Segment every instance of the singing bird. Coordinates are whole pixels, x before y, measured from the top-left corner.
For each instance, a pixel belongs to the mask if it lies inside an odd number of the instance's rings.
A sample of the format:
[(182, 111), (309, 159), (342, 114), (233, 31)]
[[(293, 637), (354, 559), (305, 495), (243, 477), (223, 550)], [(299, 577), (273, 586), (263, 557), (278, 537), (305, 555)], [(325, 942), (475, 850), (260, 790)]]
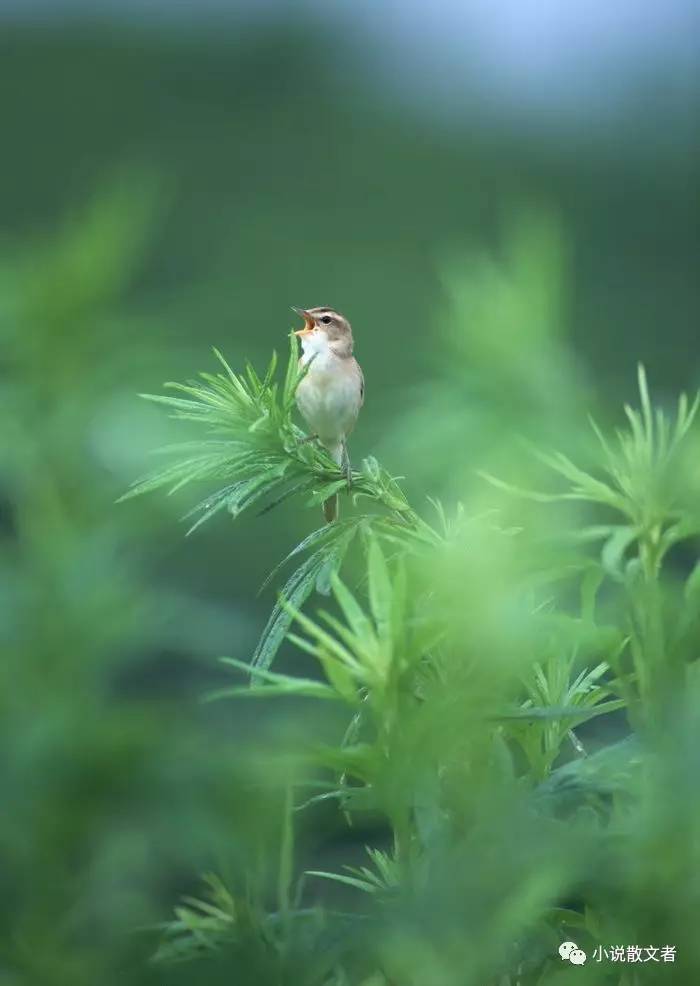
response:
[[(317, 437), (340, 468), (345, 469), (350, 479), (350, 464), (347, 447), (347, 438), (354, 426), (364, 399), (364, 378), (359, 365), (353, 355), (353, 337), (350, 323), (344, 316), (328, 307), (317, 307), (309, 309), (292, 308), (304, 321), (304, 328), (294, 333), (300, 338), (302, 349), (300, 364), (309, 368), (298, 387), (296, 397), (299, 410), (312, 431), (312, 437)], [(323, 503), (324, 516), (329, 523), (338, 517), (338, 494)]]

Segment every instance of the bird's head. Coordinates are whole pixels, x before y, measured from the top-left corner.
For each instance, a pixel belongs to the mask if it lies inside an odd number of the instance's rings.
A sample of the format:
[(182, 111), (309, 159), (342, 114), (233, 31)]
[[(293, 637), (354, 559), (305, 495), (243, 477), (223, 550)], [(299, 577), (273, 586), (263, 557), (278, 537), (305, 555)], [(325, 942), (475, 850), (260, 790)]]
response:
[(293, 307), (294, 312), (304, 319), (304, 327), (294, 333), (300, 338), (305, 353), (310, 352), (316, 352), (329, 348), (338, 356), (348, 356), (352, 354), (353, 344), (352, 328), (349, 322), (343, 315), (328, 307), (317, 307), (309, 309), (304, 309)]

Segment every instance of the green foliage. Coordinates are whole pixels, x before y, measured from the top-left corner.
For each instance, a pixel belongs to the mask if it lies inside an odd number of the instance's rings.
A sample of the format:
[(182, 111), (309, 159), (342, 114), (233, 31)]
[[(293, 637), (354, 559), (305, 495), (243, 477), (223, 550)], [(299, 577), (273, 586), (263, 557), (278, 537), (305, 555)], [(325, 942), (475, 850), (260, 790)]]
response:
[[(3, 234), (0, 261), (0, 739), (0, 867), (0, 982), (5, 986), (179, 986), (190, 983), (384, 986), (601, 981), (697, 982), (697, 650), (700, 604), (696, 536), (669, 547), (646, 593), (639, 581), (638, 544), (624, 515), (577, 499), (542, 503), (506, 495), (474, 478), (478, 466), (525, 488), (568, 491), (513, 439), (554, 450), (605, 482), (603, 456), (586, 448), (585, 410), (606, 423), (631, 384), (629, 366), (643, 358), (660, 407), (674, 388), (690, 387), (697, 369), (697, 220), (687, 198), (693, 148), (681, 132), (695, 111), (652, 121), (649, 146), (618, 128), (614, 165), (588, 133), (572, 144), (571, 125), (493, 140), (493, 120), (420, 120), (402, 99), (387, 113), (386, 73), (366, 72), (366, 49), (324, 15), (310, 22), (292, 8), (280, 17), (237, 19), (233, 32), (116, 25), (111, 18), (3, 18)], [(262, 496), (233, 530), (225, 509), (185, 541), (174, 523), (189, 490), (112, 505), (132, 477), (147, 470), (149, 449), (190, 438), (197, 422), (167, 421), (161, 407), (132, 399), (162, 377), (183, 380), (216, 344), (236, 368), (263, 363), (283, 333), (289, 302), (337, 303), (352, 318), (369, 394), (352, 446), (359, 472), (391, 479), (362, 454), (374, 453), (439, 533), (438, 540), (364, 497), (369, 521), (344, 504), (341, 525), (316, 531), (321, 509), (296, 509), (324, 480), (257, 520), (276, 494)], [(390, 573), (405, 571), (407, 607), (443, 633), (434, 648), (405, 668), (391, 643), (396, 678), (380, 686), (400, 719), (383, 733), (375, 705), (338, 696), (315, 658), (287, 643), (272, 670), (264, 668), (289, 630), (316, 646), (292, 614), (301, 611), (342, 643), (319, 609), (349, 627), (330, 584), (336, 572), (374, 628), (365, 548), (375, 541)], [(676, 942), (674, 965), (562, 967), (555, 952), (563, 936), (587, 944)], [(156, 923), (183, 892), (221, 910), (226, 918), (186, 902), (207, 943), (185, 927), (162, 939), (193, 961), (151, 965)], [(667, 478), (689, 524), (697, 502), (697, 426)], [(248, 669), (270, 606), (257, 585), (295, 541), (302, 542), (271, 581), (282, 597), (252, 682)], [(623, 695), (633, 732), (620, 712), (583, 722), (575, 681), (605, 663), (611, 668), (589, 684), (590, 711)], [(307, 875), (308, 870), (380, 878), (387, 887), (373, 894)], [(354, 527), (342, 564), (319, 555), (305, 574), (299, 563)], [(254, 699), (201, 705), (196, 698), (227, 687)], [(329, 153), (309, 153), (308, 120), (316, 120)], [(544, 197), (557, 218), (514, 203)], [(197, 874), (213, 870), (220, 884), (197, 893)], [(423, 507), (426, 490), (460, 509)], [(211, 477), (200, 497), (233, 481)], [(197, 432), (190, 457), (208, 453)], [(567, 280), (567, 243), (577, 265)]]
[[(694, 619), (698, 568), (679, 584), (668, 564), (670, 548), (698, 533), (689, 440), (698, 405), (681, 398), (674, 423), (653, 406), (640, 368), (640, 411), (625, 408), (628, 424), (613, 444), (596, 425), (599, 453), (588, 471), (560, 453), (538, 457), (571, 485), (560, 493), (523, 495), (541, 505), (514, 527), (498, 522), (493, 510), (470, 519), (462, 506), (452, 519), (437, 501), (435, 526), (420, 517), (382, 469), (371, 460), (352, 476), (351, 494), (380, 508), (313, 532), (284, 561), (307, 556), (288, 579), (251, 663), (224, 657), (223, 665), (250, 676), (250, 683), (217, 690), (210, 698), (323, 700), (346, 712), (344, 733), (333, 742), (319, 738), (298, 748), (294, 819), (334, 802), (350, 827), (375, 818), (391, 837), (391, 849), (368, 847), (372, 867), (347, 865), (338, 871), (312, 867), (296, 876), (287, 838), (281, 911), (267, 910), (252, 936), (270, 942), (266, 919), (275, 924), (274, 945), (282, 981), (296, 981), (301, 941), (304, 980), (329, 986), (463, 982), (499, 986), (545, 986), (569, 981), (557, 953), (559, 941), (571, 937), (590, 953), (598, 945), (652, 940), (674, 945), (684, 926), (668, 919), (677, 895), (693, 895), (681, 870), (695, 859), (696, 818), (681, 801), (686, 839), (662, 872), (651, 846), (664, 846), (674, 820), (656, 806), (669, 777), (681, 767), (668, 737), (671, 726), (696, 736), (698, 637)], [(264, 378), (231, 372), (183, 388), (188, 398), (163, 398), (177, 416), (195, 420), (222, 435), (220, 445), (138, 484), (134, 493), (195, 479), (224, 479), (230, 484), (205, 502), (203, 520), (225, 506), (235, 517), (247, 503), (269, 504), (302, 490), (313, 507), (343, 482), (323, 452), (306, 442), (290, 418), (298, 374), (294, 345), (283, 385), (277, 388), (274, 358)], [(166, 956), (204, 947), (235, 956), (240, 949), (230, 897), (227, 907), (200, 902), (179, 911), (166, 933)], [(319, 679), (268, 670), (282, 636), (317, 663)], [(356, 591), (338, 573), (355, 537), (363, 548), (363, 576)], [(336, 909), (332, 897), (309, 909), (319, 878), (348, 894), (349, 915)], [(588, 965), (584, 981), (625, 984), (636, 980)], [(623, 710), (608, 743), (587, 724)], [(321, 926), (348, 937), (344, 946), (325, 953)], [(565, 512), (557, 520), (552, 503), (584, 505), (574, 527)], [(315, 586), (330, 604), (312, 615), (303, 610)], [(686, 968), (700, 962), (696, 944), (684, 937)], [(638, 906), (638, 893), (647, 883), (655, 887), (655, 903)], [(488, 476), (493, 486), (511, 496), (518, 488)], [(314, 979), (319, 950), (333, 958)], [(622, 523), (609, 523), (600, 510), (622, 514)], [(298, 796), (304, 785), (318, 790), (310, 798)]]
[[(111, 509), (118, 483), (100, 461), (99, 422), (114, 392), (108, 380), (121, 346), (130, 334), (114, 306), (150, 240), (158, 192), (148, 176), (132, 174), (111, 183), (63, 225), (24, 244), (0, 260), (3, 302), (0, 314), (0, 342), (6, 362), (0, 393), (4, 425), (0, 439), (0, 637), (2, 641), (0, 735), (4, 752), (0, 780), (4, 805), (0, 827), (4, 891), (0, 909), (0, 979), (9, 983), (84, 984), (117, 982), (112, 969), (144, 964), (144, 941), (133, 935), (133, 926), (154, 921), (158, 913), (150, 887), (156, 886), (158, 869), (145, 829), (167, 827), (166, 815), (188, 786), (167, 778), (187, 754), (180, 738), (188, 731), (183, 717), (167, 751), (154, 752), (154, 738), (172, 731), (170, 709), (148, 708), (118, 687), (137, 648), (146, 654), (166, 645), (162, 614), (174, 602), (145, 579), (131, 540), (138, 525)], [(184, 809), (193, 822), (187, 841), (197, 834), (196, 810)], [(146, 360), (150, 349), (142, 344), (140, 358)], [(219, 767), (205, 768), (212, 780)]]
[(373, 894), (386, 894), (398, 887), (401, 875), (400, 866), (386, 853), (368, 846), (367, 851), (374, 869), (365, 866), (359, 867), (346, 867), (347, 873), (342, 874), (319, 871), (307, 871), (308, 875), (325, 878)]
[[(685, 393), (679, 399), (675, 420), (670, 420), (662, 409), (652, 407), (644, 369), (640, 365), (638, 375), (641, 408), (638, 412), (625, 405), (628, 430), (617, 429), (614, 445), (593, 422), (593, 428), (599, 444), (598, 475), (577, 466), (564, 454), (539, 454), (543, 462), (570, 485), (565, 492), (551, 494), (527, 492), (523, 494), (541, 502), (580, 501), (621, 516), (621, 522), (586, 525), (575, 533), (581, 542), (603, 542), (588, 571), (588, 586), (594, 597), (604, 577), (619, 584), (627, 599), (628, 646), (617, 650), (615, 658), (621, 692), (634, 716), (657, 714), (657, 698), (666, 703), (669, 693), (683, 686), (685, 653), (679, 653), (678, 635), (663, 608), (668, 608), (658, 577), (670, 549), (700, 533), (697, 472), (694, 465), (695, 450), (688, 438), (700, 403), (698, 396), (689, 404)], [(626, 676), (621, 665), (626, 653), (630, 653), (635, 674)], [(515, 489), (487, 475), (492, 483), (506, 489)], [(686, 598), (692, 590), (693, 572), (686, 583)], [(689, 611), (680, 617), (682, 625), (688, 625)], [(640, 695), (647, 700), (643, 709), (637, 705)], [(680, 642), (680, 652), (691, 642), (685, 638)]]
[[(244, 375), (234, 373), (219, 352), (215, 353), (225, 372), (215, 374), (201, 373), (202, 382), (167, 385), (186, 397), (144, 395), (146, 399), (163, 404), (172, 410), (174, 419), (192, 421), (205, 428), (208, 435), (220, 437), (163, 451), (186, 454), (168, 467), (135, 484), (128, 497), (166, 486), (171, 494), (194, 481), (229, 480), (228, 484), (209, 496), (192, 511), (200, 516), (191, 531), (224, 508), (235, 517), (251, 506), (264, 504), (266, 510), (297, 493), (310, 493), (309, 504), (318, 504), (347, 484), (344, 471), (337, 466), (319, 443), (308, 441), (291, 419), (296, 389), (304, 374), (298, 362), (298, 346), (295, 335), (290, 334), (290, 357), (281, 387), (275, 379), (277, 359), (274, 354), (262, 379), (249, 364)], [(411, 512), (397, 485), (374, 462), (368, 462), (362, 472), (351, 474), (354, 497), (370, 496), (400, 516)]]
[[(168, 385), (186, 397), (144, 395), (147, 399), (167, 406), (175, 419), (194, 422), (204, 429), (208, 439), (162, 450), (177, 457), (173, 463), (136, 483), (123, 499), (166, 487), (171, 495), (192, 482), (225, 482), (223, 486), (208, 495), (190, 514), (198, 516), (189, 533), (223, 510), (235, 517), (254, 505), (265, 512), (292, 496), (306, 494), (306, 505), (319, 507), (325, 499), (348, 486), (347, 477), (318, 442), (308, 440), (292, 419), (296, 388), (304, 374), (299, 365), (297, 337), (290, 333), (290, 353), (284, 380), (276, 380), (277, 359), (274, 354), (262, 378), (249, 364), (244, 375), (234, 373), (219, 352), (215, 353), (225, 372), (201, 375), (201, 382)], [(356, 533), (369, 530), (375, 521), (369, 515), (321, 528), (310, 535), (281, 564), (310, 551), (280, 591), (285, 604), (275, 606), (253, 658), (255, 667), (269, 668), (291, 622), (291, 606), (301, 606), (314, 589), (327, 594), (333, 574), (338, 570)], [(388, 536), (402, 539), (404, 528), (425, 539), (433, 536), (431, 529), (414, 514), (396, 481), (371, 458), (364, 461), (360, 471), (352, 471), (350, 488), (354, 502), (367, 498), (390, 511), (381, 526)]]

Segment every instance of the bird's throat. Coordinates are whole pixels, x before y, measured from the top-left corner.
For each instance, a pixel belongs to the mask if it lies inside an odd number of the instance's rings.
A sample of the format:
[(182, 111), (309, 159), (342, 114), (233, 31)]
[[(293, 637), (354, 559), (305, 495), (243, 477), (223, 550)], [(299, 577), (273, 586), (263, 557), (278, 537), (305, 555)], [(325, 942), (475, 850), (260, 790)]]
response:
[(313, 369), (316, 370), (326, 366), (333, 355), (328, 338), (325, 333), (317, 331), (306, 336), (301, 336), (302, 350), (302, 365), (307, 366), (313, 359)]

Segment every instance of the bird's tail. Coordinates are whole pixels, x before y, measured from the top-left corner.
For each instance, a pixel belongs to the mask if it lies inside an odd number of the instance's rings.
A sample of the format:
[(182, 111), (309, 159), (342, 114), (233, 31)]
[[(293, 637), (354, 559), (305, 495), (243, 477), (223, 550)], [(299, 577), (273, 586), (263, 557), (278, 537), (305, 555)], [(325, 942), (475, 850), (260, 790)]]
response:
[(338, 518), (339, 510), (339, 496), (337, 492), (323, 502), (323, 509), (324, 517), (327, 523), (331, 523)]
[[(323, 502), (323, 509), (324, 517), (327, 523), (331, 523), (339, 518), (339, 495), (336, 493)], [(326, 445), (327, 450), (338, 466), (342, 468), (344, 454), (342, 442)]]

